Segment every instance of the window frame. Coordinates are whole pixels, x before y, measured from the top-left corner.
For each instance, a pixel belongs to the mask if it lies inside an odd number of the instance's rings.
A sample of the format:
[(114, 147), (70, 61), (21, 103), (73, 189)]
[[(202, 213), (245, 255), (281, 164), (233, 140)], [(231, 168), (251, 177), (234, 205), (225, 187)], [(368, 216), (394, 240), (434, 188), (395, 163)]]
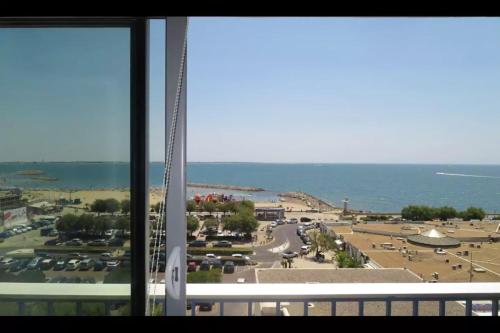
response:
[(0, 17), (0, 28), (106, 28), (121, 27), (130, 29), (130, 145), (130, 197), (131, 205), (130, 209), (131, 227), (131, 252), (130, 315), (137, 316), (144, 316), (146, 311), (149, 251), (147, 215), (148, 211), (148, 169), (148, 105), (147, 101), (148, 93), (147, 79), (148, 59), (148, 21), (146, 17), (68, 17)]

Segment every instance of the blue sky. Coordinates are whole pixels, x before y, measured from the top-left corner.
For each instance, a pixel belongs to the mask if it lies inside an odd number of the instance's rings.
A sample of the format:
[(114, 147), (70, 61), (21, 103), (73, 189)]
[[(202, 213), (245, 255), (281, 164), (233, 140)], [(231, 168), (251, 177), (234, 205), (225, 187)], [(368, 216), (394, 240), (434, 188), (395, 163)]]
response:
[[(403, 163), (500, 163), (500, 129), (500, 20), (494, 18), (190, 18), (188, 60), (188, 161), (203, 161)], [(128, 160), (128, 67), (128, 33), (124, 29), (53, 31), (0, 30), (0, 106), (1, 160)], [(151, 34), (151, 160), (163, 160), (164, 143), (163, 90), (163, 25), (154, 21)]]

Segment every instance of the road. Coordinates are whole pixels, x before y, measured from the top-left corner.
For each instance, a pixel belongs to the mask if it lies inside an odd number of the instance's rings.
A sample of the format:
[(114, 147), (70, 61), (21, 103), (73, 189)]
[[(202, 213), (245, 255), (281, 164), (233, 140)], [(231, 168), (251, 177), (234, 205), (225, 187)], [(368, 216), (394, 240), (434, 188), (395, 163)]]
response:
[(269, 251), (274, 248), (278, 247), (288, 241), (290, 246), (285, 250), (299, 252), (300, 247), (304, 245), (301, 239), (296, 233), (298, 224), (283, 224), (285, 225), (280, 225), (273, 229), (274, 241), (271, 243), (264, 246), (255, 247), (255, 254), (252, 258), (260, 263), (269, 264), (281, 259), (281, 252), (275, 253)]

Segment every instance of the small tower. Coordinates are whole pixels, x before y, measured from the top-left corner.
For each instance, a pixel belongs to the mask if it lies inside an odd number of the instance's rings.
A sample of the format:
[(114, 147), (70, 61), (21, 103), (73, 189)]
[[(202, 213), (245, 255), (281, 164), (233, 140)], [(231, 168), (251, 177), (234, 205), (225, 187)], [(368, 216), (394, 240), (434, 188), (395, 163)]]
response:
[(343, 201), (344, 204), (343, 209), (343, 213), (344, 215), (348, 214), (348, 205), (349, 199), (346, 197)]

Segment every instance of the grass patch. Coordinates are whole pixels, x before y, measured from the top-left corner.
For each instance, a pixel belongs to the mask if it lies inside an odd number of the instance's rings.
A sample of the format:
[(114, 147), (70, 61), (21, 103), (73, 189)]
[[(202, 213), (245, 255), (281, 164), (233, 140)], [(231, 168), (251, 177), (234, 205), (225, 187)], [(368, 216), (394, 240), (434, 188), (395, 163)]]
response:
[(222, 270), (217, 268), (206, 271), (201, 271), (191, 272), (187, 274), (187, 283), (220, 283), (222, 279)]

